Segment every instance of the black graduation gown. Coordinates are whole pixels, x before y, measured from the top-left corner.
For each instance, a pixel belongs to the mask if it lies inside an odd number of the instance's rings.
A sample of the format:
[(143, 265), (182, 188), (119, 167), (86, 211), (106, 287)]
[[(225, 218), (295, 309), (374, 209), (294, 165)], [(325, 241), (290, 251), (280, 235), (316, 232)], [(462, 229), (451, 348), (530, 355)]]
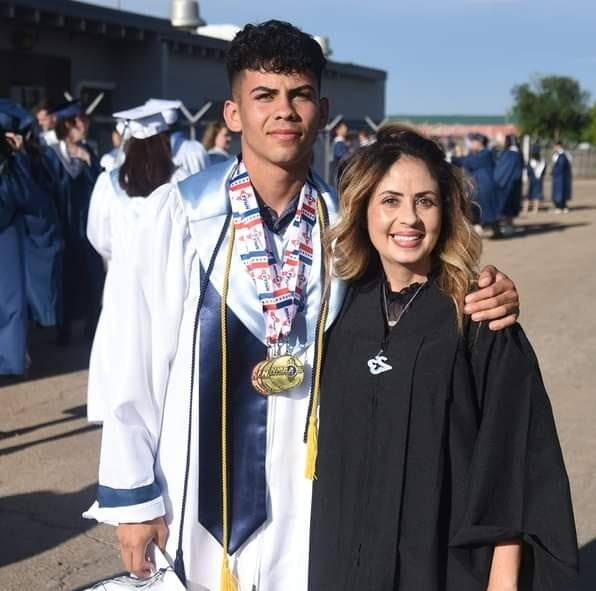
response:
[(454, 305), (431, 280), (395, 328), (385, 351), (392, 370), (374, 376), (368, 372), (367, 361), (377, 353), (385, 330), (379, 280), (351, 287), (340, 317), (328, 336), (322, 381), (317, 479), (314, 483), (311, 528), (309, 585), (310, 591), (486, 591), (494, 542), (515, 539), (524, 540), (520, 591), (571, 590), (577, 562), (577, 545), (568, 482), (551, 410), (533, 351), (519, 325), (496, 333), (475, 324), (467, 329), (468, 339), (458, 334)]

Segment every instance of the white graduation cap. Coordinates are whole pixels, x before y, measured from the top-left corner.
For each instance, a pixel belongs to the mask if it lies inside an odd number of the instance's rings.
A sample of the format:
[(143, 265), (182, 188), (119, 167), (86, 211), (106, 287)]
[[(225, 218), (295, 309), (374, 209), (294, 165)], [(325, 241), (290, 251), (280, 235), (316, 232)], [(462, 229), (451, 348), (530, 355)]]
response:
[(112, 116), (117, 119), (126, 121), (126, 128), (123, 132), (132, 137), (138, 139), (146, 139), (152, 137), (169, 129), (169, 125), (164, 116), (163, 111), (166, 110), (159, 105), (144, 105), (115, 113)]
[(178, 118), (178, 111), (183, 103), (179, 100), (170, 100), (149, 98), (145, 104), (148, 107), (156, 107), (160, 109), (165, 120), (170, 125), (174, 124)]

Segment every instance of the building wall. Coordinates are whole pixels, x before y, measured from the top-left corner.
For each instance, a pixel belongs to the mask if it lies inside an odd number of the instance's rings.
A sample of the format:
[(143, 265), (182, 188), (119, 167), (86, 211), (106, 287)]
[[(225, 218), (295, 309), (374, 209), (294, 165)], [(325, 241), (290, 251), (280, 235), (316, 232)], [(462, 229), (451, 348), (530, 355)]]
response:
[(385, 80), (379, 80), (341, 73), (336, 75), (326, 76), (323, 82), (322, 93), (330, 99), (332, 117), (340, 114), (349, 120), (362, 120), (366, 115), (374, 121), (381, 121), (385, 116)]
[[(0, 96), (10, 96), (30, 107), (42, 96), (37, 96), (39, 89), (52, 102), (62, 102), (64, 90), (77, 97), (83, 92), (83, 103), (90, 103), (102, 90), (106, 95), (95, 112), (92, 133), (101, 151), (109, 148), (111, 113), (143, 102), (149, 97), (180, 98), (193, 113), (210, 100), (213, 105), (204, 120), (221, 119), (222, 103), (229, 95), (223, 55), (226, 43), (205, 38), (195, 38), (167, 28), (167, 22), (145, 23), (149, 29), (142, 30), (143, 25), (134, 14), (121, 13), (128, 20), (118, 36), (119, 23), (108, 23), (101, 32), (101, 19), (105, 12), (90, 6), (83, 17), (66, 16), (61, 25), (54, 20), (60, 17), (44, 13), (38, 23), (20, 16), (12, 20), (0, 18), (0, 55), (3, 65), (0, 81)], [(385, 82), (384, 73), (352, 65), (331, 63), (323, 81), (323, 93), (330, 99), (332, 116), (341, 114), (354, 125), (361, 125), (366, 115), (378, 122), (385, 116)]]

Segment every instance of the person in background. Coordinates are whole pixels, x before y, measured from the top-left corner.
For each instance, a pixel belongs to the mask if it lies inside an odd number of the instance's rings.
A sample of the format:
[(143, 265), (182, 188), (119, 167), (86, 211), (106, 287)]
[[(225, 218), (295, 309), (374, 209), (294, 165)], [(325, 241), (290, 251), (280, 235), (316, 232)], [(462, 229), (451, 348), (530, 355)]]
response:
[(175, 165), (184, 169), (190, 174), (194, 174), (208, 168), (210, 162), (207, 152), (201, 143), (195, 140), (188, 139), (180, 128), (176, 127), (179, 119), (181, 100), (148, 99), (145, 104), (151, 108), (156, 108), (160, 109), (169, 126), (171, 147), (173, 160)]
[(123, 147), (124, 140), (123, 136), (124, 126), (124, 122), (118, 121), (116, 125), (112, 131), (111, 138), (113, 148), (107, 153), (102, 156), (100, 160), (100, 166), (104, 171), (109, 172), (112, 170), (121, 166), (124, 160), (124, 145)]
[(486, 324), (466, 321), (463, 300), (476, 286), (482, 243), (469, 224), (469, 200), (463, 178), (436, 143), (406, 126), (388, 125), (379, 131), (376, 143), (358, 151), (346, 164), (340, 178), (340, 222), (328, 232), (327, 247), (336, 276), (349, 282), (343, 309), (328, 335), (321, 381), (319, 451), (312, 503), (309, 591), (562, 591), (576, 588), (578, 554), (570, 490), (552, 412), (533, 350), (519, 324), (491, 333)]
[(529, 162), (527, 166), (528, 184), (528, 190), (527, 199), (524, 201), (523, 214), (527, 216), (530, 203), (532, 203), (532, 214), (538, 214), (540, 202), (544, 197), (543, 192), (543, 185), (546, 169), (546, 161), (542, 158), (539, 146), (534, 146), (532, 150)]
[(231, 142), (231, 135), (227, 127), (223, 121), (209, 123), (205, 131), (202, 140), (202, 144), (208, 153), (211, 165), (226, 161), (232, 156), (229, 151)]
[(374, 136), (371, 135), (368, 129), (362, 127), (358, 132), (358, 145), (361, 147), (366, 146), (373, 142), (374, 142)]
[(0, 375), (24, 375), (28, 364), (26, 348), (27, 325), (29, 320), (33, 320), (45, 326), (50, 326), (56, 323), (56, 301), (58, 296), (59, 260), (61, 245), (55, 213), (51, 199), (37, 184), (29, 156), (25, 148), (24, 136), (30, 134), (33, 120), (25, 110), (10, 101), (1, 100), (0, 105), (0, 342)]
[(40, 129), (39, 140), (40, 144), (49, 146), (57, 143), (58, 141), (54, 128), (55, 128), (56, 119), (48, 103), (44, 102), (38, 105), (34, 108), (33, 113)]
[(96, 378), (110, 369), (101, 366), (109, 361), (111, 344), (106, 336), (110, 333), (106, 328), (109, 323), (108, 311), (117, 304), (118, 294), (113, 285), (111, 269), (122, 258), (126, 259), (130, 255), (131, 239), (140, 215), (147, 206), (150, 194), (162, 185), (181, 181), (188, 176), (187, 172), (173, 163), (168, 133), (168, 126), (159, 107), (142, 106), (116, 113), (112, 116), (121, 120), (121, 127), (127, 138), (124, 161), (120, 167), (100, 174), (91, 196), (87, 226), (87, 236), (91, 244), (107, 263), (107, 271), (103, 295), (103, 305), (91, 351), (87, 407), (88, 420), (95, 422), (103, 421), (105, 400)]
[(496, 161), (494, 172), (494, 179), (496, 184), (500, 218), (502, 226), (501, 231), (504, 236), (510, 235), (514, 233), (513, 222), (514, 218), (518, 216), (521, 207), (522, 187), (522, 178), (524, 166), (523, 157), (520, 151), (518, 137), (512, 134), (505, 136), (505, 144), (504, 149)]
[(58, 345), (70, 344), (73, 322), (82, 317), (85, 322), (85, 335), (92, 340), (99, 315), (104, 276), (102, 260), (89, 243), (86, 236), (87, 219), (91, 194), (101, 168), (97, 157), (85, 142), (89, 123), (88, 118), (82, 112), (79, 99), (59, 105), (53, 112), (56, 117), (56, 132), (59, 142), (51, 146), (50, 159), (51, 172), (57, 187), (58, 214), (61, 224), (64, 241), (64, 250), (62, 280), (62, 307), (61, 322), (58, 328)]
[(554, 146), (554, 150), (552, 160), (552, 168), (551, 172), (552, 178), (552, 200), (555, 208), (554, 213), (568, 213), (567, 204), (572, 195), (572, 170), (570, 157), (565, 151), (561, 142), (557, 141)]
[(490, 228), (492, 232), (492, 237), (497, 238), (500, 233), (498, 224), (499, 212), (496, 189), (494, 178), (494, 163), (492, 153), (488, 148), (488, 138), (475, 132), (469, 136), (469, 154), (464, 157), (452, 157), (451, 162), (455, 165), (463, 168), (470, 176), (474, 185), (474, 190), (472, 194), (473, 208), (473, 215), (472, 222), (477, 232), (481, 235), (484, 228)]
[(44, 327), (56, 326), (60, 317), (62, 250), (62, 236), (57, 214), (55, 186), (54, 180), (48, 170), (48, 153), (51, 148), (37, 144), (34, 126), (35, 119), (21, 106), (9, 100), (0, 99), (0, 112), (10, 126), (5, 133), (6, 138), (15, 152), (26, 159), (27, 174), (31, 175), (29, 185), (35, 188), (35, 202), (39, 211), (23, 215), (24, 229), (23, 251), (26, 291), (29, 312), (29, 319)]
[(335, 134), (332, 145), (331, 166), (331, 173), (330, 178), (335, 182), (341, 161), (349, 154), (349, 147), (348, 140), (349, 130), (348, 125), (343, 121), (341, 121), (334, 129)]

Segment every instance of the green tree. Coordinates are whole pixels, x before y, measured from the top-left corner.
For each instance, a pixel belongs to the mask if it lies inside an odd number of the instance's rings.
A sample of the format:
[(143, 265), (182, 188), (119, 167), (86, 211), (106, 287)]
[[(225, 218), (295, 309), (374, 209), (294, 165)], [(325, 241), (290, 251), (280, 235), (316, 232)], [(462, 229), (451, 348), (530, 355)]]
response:
[(588, 112), (587, 119), (588, 117), (588, 122), (584, 130), (583, 139), (591, 144), (596, 145), (596, 103), (594, 103)]
[(515, 86), (512, 90), (514, 101), (513, 112), (521, 132), (527, 134), (544, 139), (567, 140), (576, 140), (580, 138), (587, 122), (589, 93), (582, 90), (579, 84), (575, 79), (569, 77), (553, 76), (535, 76), (527, 83)]

